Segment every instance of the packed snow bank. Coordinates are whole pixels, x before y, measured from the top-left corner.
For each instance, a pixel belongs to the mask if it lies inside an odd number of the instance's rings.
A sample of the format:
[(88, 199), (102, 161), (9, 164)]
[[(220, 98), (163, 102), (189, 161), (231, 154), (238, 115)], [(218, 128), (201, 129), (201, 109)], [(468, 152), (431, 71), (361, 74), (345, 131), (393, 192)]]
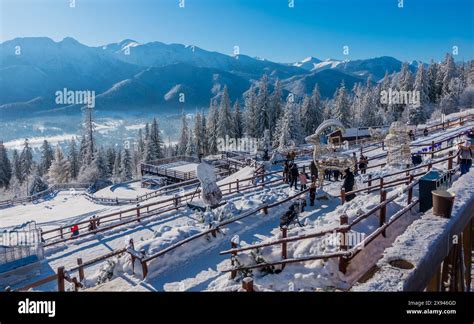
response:
[(225, 184), (239, 180), (246, 179), (252, 177), (255, 169), (253, 167), (247, 166), (240, 170), (221, 180), (217, 182), (218, 185), (222, 185)]
[(141, 181), (134, 181), (125, 183), (115, 184), (102, 189), (94, 193), (94, 197), (115, 198), (122, 198), (133, 199), (141, 195), (149, 193), (155, 191), (150, 189), (144, 188), (141, 187)]
[[(474, 168), (471, 171), (458, 179), (449, 190), (456, 195), (451, 218), (448, 219), (433, 215), (432, 210), (428, 211), (407, 228), (405, 232), (397, 238), (393, 245), (385, 250), (383, 258), (377, 263), (377, 270), (371, 279), (365, 282), (354, 286), (351, 290), (358, 291), (387, 291), (410, 290), (423, 290), (432, 274), (426, 270), (433, 272), (445, 257), (453, 240), (452, 234), (460, 233), (466, 220), (472, 213), (474, 206)], [(403, 269), (391, 265), (390, 262), (396, 260), (404, 260), (413, 265), (413, 269)]]

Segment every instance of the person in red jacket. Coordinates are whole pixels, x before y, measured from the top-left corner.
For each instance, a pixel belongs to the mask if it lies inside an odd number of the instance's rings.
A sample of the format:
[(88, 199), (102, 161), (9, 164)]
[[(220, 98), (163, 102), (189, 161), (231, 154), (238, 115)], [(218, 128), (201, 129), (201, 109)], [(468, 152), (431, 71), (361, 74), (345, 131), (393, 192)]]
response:
[(72, 237), (79, 235), (79, 229), (77, 224), (76, 224), (71, 227)]

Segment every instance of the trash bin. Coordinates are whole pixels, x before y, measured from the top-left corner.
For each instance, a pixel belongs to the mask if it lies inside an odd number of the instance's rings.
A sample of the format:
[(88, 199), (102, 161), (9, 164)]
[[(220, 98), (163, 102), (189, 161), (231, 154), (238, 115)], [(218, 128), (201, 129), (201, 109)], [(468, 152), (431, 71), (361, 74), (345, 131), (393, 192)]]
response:
[(451, 180), (451, 176), (449, 172), (443, 172), (439, 170), (431, 170), (421, 177), (419, 183), (419, 201), (420, 199), (419, 210), (421, 212), (425, 212), (432, 208), (432, 197), (431, 191), (443, 188), (447, 188)]
[(432, 192), (433, 214), (437, 216), (440, 216), (448, 219), (451, 215), (453, 204), (454, 204), (455, 194), (451, 193), (446, 190), (434, 190)]

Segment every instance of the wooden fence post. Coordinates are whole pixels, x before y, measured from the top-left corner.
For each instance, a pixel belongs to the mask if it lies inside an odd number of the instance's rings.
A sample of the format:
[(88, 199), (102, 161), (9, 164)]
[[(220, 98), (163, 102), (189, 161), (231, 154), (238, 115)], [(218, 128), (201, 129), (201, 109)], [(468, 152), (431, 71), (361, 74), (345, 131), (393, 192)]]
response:
[(142, 270), (143, 275), (143, 279), (145, 279), (148, 273), (148, 269), (146, 261), (141, 260)]
[(382, 150), (384, 151), (385, 150), (384, 145), (384, 141), (382, 141)]
[(448, 162), (448, 170), (451, 170), (453, 167), (453, 151), (449, 151), (448, 154), (449, 157)]
[(239, 192), (240, 192), (239, 189), (239, 179), (237, 179), (236, 182), (236, 191)]
[(409, 170), (408, 169), (410, 168), (410, 164), (406, 164), (406, 170), (407, 168), (406, 175), (407, 176), (409, 176)]
[[(235, 265), (235, 261), (234, 258), (235, 258), (237, 254), (236, 252), (232, 252), (231, 263), (232, 267), (236, 266)], [(231, 279), (234, 279), (236, 277), (237, 273), (237, 271), (236, 270), (232, 270), (231, 273)], [(232, 249), (236, 249), (237, 247), (237, 243), (233, 242), (231, 242), (231, 247)]]
[(431, 153), (432, 151), (431, 155), (431, 159), (434, 159), (434, 153), (435, 149), (434, 147), (435, 141), (433, 140), (431, 144)]
[[(345, 250), (346, 251), (348, 249), (347, 240), (346, 230), (342, 230), (341, 233), (342, 233), (341, 246), (341, 250)], [(340, 217), (340, 224), (341, 226), (348, 225), (348, 218), (347, 214), (342, 214)]]
[(428, 170), (429, 172), (432, 168), (432, 164), (431, 161), (428, 165)]
[(62, 240), (63, 238), (63, 228), (61, 225), (59, 231), (60, 229), (60, 236)]
[(344, 205), (346, 199), (345, 196), (345, 189), (343, 188), (342, 187), (340, 192), (341, 194), (341, 205)]
[[(408, 194), (408, 204), (411, 204), (413, 195), (413, 188), (412, 185), (409, 189)], [(409, 180), (409, 185), (411, 185), (413, 181), (414, 177), (413, 175), (410, 175)]]
[(64, 292), (65, 290), (65, 286), (64, 279), (65, 281), (64, 267), (62, 266), (57, 268), (58, 279), (58, 291), (60, 292)]
[(263, 208), (263, 211), (265, 215), (268, 215), (268, 207), (266, 204)]
[(368, 177), (368, 193), (370, 193), (370, 188), (372, 185), (372, 174), (369, 174)]
[(77, 263), (79, 266), (78, 270), (79, 274), (79, 280), (82, 282), (84, 279), (84, 268), (82, 266), (83, 263), (82, 258), (77, 258)]
[(382, 191), (384, 187), (384, 179), (382, 176), (380, 179), (380, 190)]
[(247, 277), (242, 280), (242, 288), (247, 292), (252, 292), (254, 291), (253, 284), (253, 278), (251, 277)]
[[(281, 253), (282, 259), (287, 259), (287, 242), (282, 242), (282, 251)], [(281, 237), (284, 238), (282, 239), (287, 238), (287, 230), (288, 230), (287, 226), (284, 226), (280, 228), (281, 230)], [(284, 265), (283, 266), (284, 268)]]
[[(385, 224), (386, 218), (386, 206), (385, 204), (382, 208), (381, 206), (380, 212), (379, 227), (383, 226)], [(385, 190), (381, 190), (381, 197), (380, 202), (383, 203), (386, 199), (387, 191)], [(383, 237), (387, 237), (386, 236), (385, 228), (382, 232)]]
[(137, 214), (136, 212), (137, 216), (137, 221), (140, 222), (140, 207), (141, 206), (137, 205)]

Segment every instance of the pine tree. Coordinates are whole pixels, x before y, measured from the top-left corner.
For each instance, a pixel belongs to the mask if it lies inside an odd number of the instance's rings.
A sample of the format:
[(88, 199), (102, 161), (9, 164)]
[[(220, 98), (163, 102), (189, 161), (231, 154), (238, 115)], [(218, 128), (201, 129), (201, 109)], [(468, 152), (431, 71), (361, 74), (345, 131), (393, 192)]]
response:
[(128, 149), (124, 149), (122, 155), (121, 153), (120, 172), (120, 178), (122, 182), (124, 182), (132, 180), (132, 164), (130, 152)]
[[(142, 129), (140, 129), (138, 130), (137, 139), (137, 147), (138, 157), (141, 162), (143, 159), (145, 148), (145, 141), (143, 135)], [(113, 163), (112, 164), (113, 166)]]
[(5, 147), (1, 141), (0, 142), (0, 187), (3, 187), (8, 188), (12, 177), (12, 166), (8, 157), (7, 151)]
[(340, 86), (335, 94), (334, 102), (334, 106), (332, 114), (334, 118), (340, 121), (344, 126), (349, 127), (350, 125), (350, 106), (345, 86), (344, 81), (342, 81)]
[(195, 140), (193, 132), (191, 129), (190, 131), (188, 143), (185, 154), (188, 156), (195, 156), (196, 154), (196, 148), (195, 144), (196, 138)]
[(203, 149), (202, 153), (203, 155), (207, 155), (209, 151), (209, 145), (208, 147), (209, 140), (207, 134), (207, 120), (205, 115), (203, 113), (202, 118), (201, 132), (202, 134), (202, 149)]
[(419, 64), (415, 78), (414, 89), (419, 95), (419, 103), (415, 105), (409, 105), (409, 115), (408, 119), (409, 123), (417, 125), (426, 121), (427, 117), (427, 109), (430, 101), (429, 96), (429, 77), (427, 72), (425, 69), (423, 64)]
[(74, 138), (72, 138), (69, 144), (67, 157), (69, 164), (69, 175), (71, 180), (76, 179), (78, 178), (80, 167), (79, 154), (77, 150), (77, 147), (76, 142)]
[(163, 150), (163, 143), (160, 132), (158, 122), (156, 118), (154, 118), (151, 126), (150, 133), (150, 139), (153, 145), (152, 144), (153, 153), (152, 153), (155, 160), (160, 159), (164, 157)]
[(54, 159), (51, 164), (48, 174), (48, 178), (50, 183), (65, 183), (69, 182), (70, 177), (69, 176), (69, 165), (68, 161), (64, 155), (59, 145), (57, 145), (55, 150)]
[(432, 103), (436, 103), (438, 99), (440, 94), (437, 89), (437, 85), (436, 81), (437, 81), (438, 68), (438, 64), (432, 61), (431, 62), (429, 66), (427, 74), (428, 84), (428, 92), (429, 102)]
[(269, 107), (270, 107), (268, 116), (270, 136), (272, 136), (279, 118), (282, 112), (282, 105), (281, 98), (282, 96), (281, 83), (279, 79), (278, 78), (275, 82), (274, 89), (269, 99), (270, 103)]
[(32, 149), (29, 145), (29, 143), (28, 139), (25, 139), (24, 144), (24, 146), (19, 158), (20, 160), (20, 170), (21, 174), (19, 180), (20, 178), (20, 182), (24, 181), (31, 173), (33, 166), (34, 161), (33, 163)]
[(23, 179), (21, 171), (21, 164), (19, 154), (17, 149), (14, 149), (12, 155), (12, 176), (13, 174), (15, 179), (16, 178), (20, 184), (23, 180)]
[(259, 89), (258, 94), (256, 98), (256, 107), (257, 113), (256, 115), (257, 119), (256, 130), (256, 134), (255, 134), (257, 138), (262, 138), (264, 134), (265, 129), (270, 129), (271, 125), (270, 124), (270, 120), (273, 116), (273, 112), (270, 105), (270, 99), (268, 89), (268, 77), (265, 73), (259, 81)]
[(233, 107), (232, 117), (233, 123), (233, 131), (234, 137), (238, 139), (243, 137), (244, 135), (244, 130), (242, 113), (240, 109), (240, 106), (238, 100), (236, 100)]
[(119, 149), (116, 154), (114, 164), (112, 177), (112, 181), (115, 183), (117, 183), (121, 181), (121, 177), (122, 171), (121, 172), (122, 167), (121, 165), (122, 157), (122, 153)]
[(274, 146), (281, 150), (296, 145), (300, 144), (302, 141), (302, 137), (301, 122), (297, 113), (297, 108), (295, 104), (290, 101), (289, 100), (286, 104), (284, 111), (279, 120), (274, 134)]
[(52, 149), (47, 140), (44, 140), (40, 150), (41, 150), (41, 156), (40, 163), (38, 168), (38, 172), (40, 176), (47, 173), (54, 157), (54, 154)]
[(208, 140), (208, 149), (209, 153), (214, 154), (218, 152), (217, 141), (218, 137), (217, 132), (218, 128), (219, 120), (217, 105), (216, 101), (212, 99), (208, 115), (207, 122), (207, 127), (206, 132)]
[(234, 137), (233, 130), (233, 123), (231, 111), (230, 102), (227, 86), (225, 86), (223, 92), (221, 99), (219, 111), (218, 123), (217, 128), (217, 136), (220, 138), (225, 138), (226, 135), (232, 138)]
[(30, 196), (44, 191), (48, 189), (48, 185), (43, 179), (40, 174), (40, 172), (39, 167), (36, 167), (34, 173), (33, 180), (30, 187), (29, 188), (29, 194)]
[(200, 113), (198, 112), (195, 117), (194, 124), (194, 136), (193, 141), (196, 152), (198, 155), (203, 155), (205, 151), (204, 144), (204, 136), (205, 130), (203, 129), (202, 118)]
[(178, 154), (181, 155), (185, 155), (189, 140), (190, 140), (188, 124), (186, 115), (183, 112), (181, 119), (182, 124), (181, 125), (181, 132), (178, 144), (179, 151)]
[(251, 87), (247, 92), (245, 98), (245, 108), (244, 112), (245, 120), (245, 129), (247, 136), (254, 137), (254, 138), (258, 137), (258, 113), (256, 96), (255, 87)]

